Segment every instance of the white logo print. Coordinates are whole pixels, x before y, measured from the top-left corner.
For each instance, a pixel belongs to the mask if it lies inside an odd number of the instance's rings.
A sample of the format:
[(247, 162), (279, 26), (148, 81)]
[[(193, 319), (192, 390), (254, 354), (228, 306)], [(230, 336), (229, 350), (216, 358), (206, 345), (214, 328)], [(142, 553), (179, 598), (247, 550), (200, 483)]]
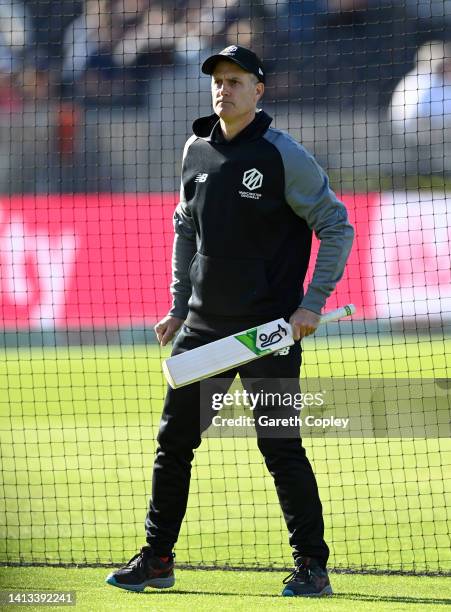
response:
[(291, 347), (289, 346), (286, 347), (277, 351), (272, 355), (276, 356), (284, 356), (289, 355)]
[(196, 177), (194, 182), (201, 183), (205, 183), (207, 179), (208, 175), (208, 173), (198, 173)]
[(242, 183), (245, 187), (251, 191), (254, 191), (262, 186), (263, 178), (263, 174), (259, 172), (256, 168), (252, 168), (252, 169), (245, 171), (243, 177)]
[(226, 48), (223, 53), (225, 54), (234, 53), (236, 50), (237, 52), (237, 47), (235, 46), (230, 46)]

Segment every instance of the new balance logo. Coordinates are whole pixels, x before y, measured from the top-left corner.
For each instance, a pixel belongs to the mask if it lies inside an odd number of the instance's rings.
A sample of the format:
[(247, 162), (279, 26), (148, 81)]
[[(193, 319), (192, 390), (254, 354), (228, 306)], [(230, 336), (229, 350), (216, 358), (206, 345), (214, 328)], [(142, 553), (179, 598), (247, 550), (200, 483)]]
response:
[(275, 356), (284, 356), (289, 355), (291, 346), (289, 346), (275, 352), (274, 355)]
[(208, 173), (199, 173), (196, 177), (194, 182), (199, 183), (205, 183), (208, 177)]

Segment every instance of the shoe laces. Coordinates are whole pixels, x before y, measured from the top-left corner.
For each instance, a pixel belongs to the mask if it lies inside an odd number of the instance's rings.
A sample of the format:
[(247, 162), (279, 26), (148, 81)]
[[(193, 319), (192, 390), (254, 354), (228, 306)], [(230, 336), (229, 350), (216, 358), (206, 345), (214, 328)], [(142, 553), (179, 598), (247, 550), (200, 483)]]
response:
[(310, 568), (303, 559), (302, 561), (297, 564), (292, 572), (283, 580), (283, 585), (293, 581), (303, 583), (310, 583), (312, 580), (312, 573)]
[[(146, 563), (146, 558), (153, 556), (151, 552), (147, 547), (143, 547), (140, 552), (130, 559), (126, 566), (131, 568), (136, 567), (143, 567)], [(175, 558), (175, 553), (172, 553), (172, 555), (169, 555), (169, 560), (172, 556), (173, 561)]]
[(134, 567), (141, 567), (144, 565), (146, 556), (150, 555), (149, 554), (149, 551), (144, 547), (143, 547), (140, 552), (130, 559), (126, 566), (131, 568)]

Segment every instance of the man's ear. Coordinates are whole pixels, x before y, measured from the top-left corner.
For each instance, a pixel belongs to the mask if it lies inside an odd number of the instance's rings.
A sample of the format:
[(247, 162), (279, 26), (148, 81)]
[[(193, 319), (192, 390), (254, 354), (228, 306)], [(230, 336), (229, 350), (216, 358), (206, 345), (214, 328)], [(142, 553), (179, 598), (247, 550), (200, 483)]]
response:
[(256, 88), (258, 97), (258, 101), (262, 98), (264, 94), (265, 86), (262, 82), (258, 82), (256, 85)]

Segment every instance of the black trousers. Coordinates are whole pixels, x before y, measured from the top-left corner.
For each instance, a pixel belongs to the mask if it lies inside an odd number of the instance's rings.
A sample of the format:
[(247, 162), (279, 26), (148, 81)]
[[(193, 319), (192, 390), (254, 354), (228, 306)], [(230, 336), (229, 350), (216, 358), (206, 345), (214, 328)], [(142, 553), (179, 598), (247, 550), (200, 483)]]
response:
[[(158, 445), (153, 470), (152, 492), (145, 524), (147, 542), (158, 555), (167, 556), (175, 545), (186, 510), (188, 499), (193, 452), (201, 443), (201, 432), (209, 425), (200, 414), (200, 382), (174, 390), (168, 387), (157, 441)], [(289, 432), (289, 436), (282, 435), (269, 437), (257, 429), (257, 442), (268, 469), (273, 478), (283, 514), (287, 525), (294, 558), (301, 556), (316, 557), (326, 566), (330, 550), (324, 540), (324, 527), (321, 504), (315, 477), (301, 440), (299, 430)], [(247, 379), (258, 379), (263, 383), (280, 379), (295, 379), (298, 386), (301, 361), (301, 346), (297, 342), (286, 355), (269, 356), (261, 358), (220, 375), (221, 379), (228, 378), (231, 383), (238, 372), (245, 387)], [(172, 354), (177, 354), (217, 339), (199, 331), (184, 326), (174, 344)]]

